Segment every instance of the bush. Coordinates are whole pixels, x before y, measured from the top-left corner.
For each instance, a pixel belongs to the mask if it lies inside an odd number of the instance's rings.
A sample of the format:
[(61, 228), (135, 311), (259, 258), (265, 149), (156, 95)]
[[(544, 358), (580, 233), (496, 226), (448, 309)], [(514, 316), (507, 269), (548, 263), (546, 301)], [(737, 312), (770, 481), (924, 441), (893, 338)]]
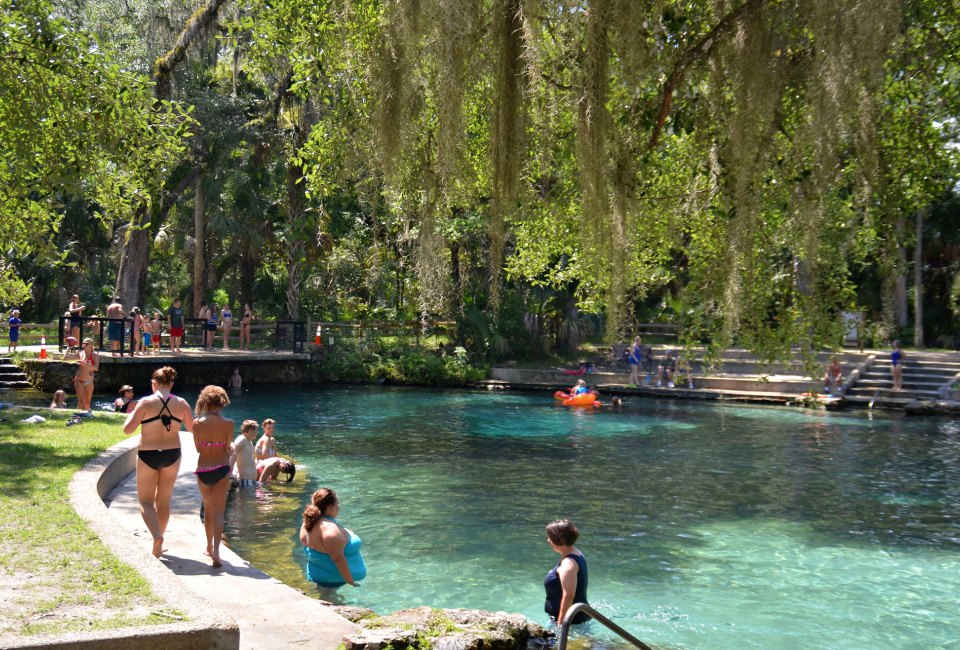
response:
[(323, 359), (317, 363), (319, 374), (325, 379), (333, 381), (365, 383), (387, 383), (405, 385), (444, 386), (464, 386), (474, 384), (485, 379), (488, 373), (488, 367), (471, 363), (465, 349), (460, 346), (449, 352), (423, 349), (404, 341), (387, 343), (379, 339), (366, 338), (362, 339), (341, 339), (334, 348), (327, 349)]

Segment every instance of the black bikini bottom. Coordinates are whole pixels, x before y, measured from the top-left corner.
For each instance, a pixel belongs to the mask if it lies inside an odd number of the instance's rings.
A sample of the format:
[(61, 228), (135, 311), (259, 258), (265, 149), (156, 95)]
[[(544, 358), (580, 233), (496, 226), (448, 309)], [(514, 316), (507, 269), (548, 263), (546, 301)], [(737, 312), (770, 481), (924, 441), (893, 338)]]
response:
[(178, 461), (181, 457), (181, 448), (158, 450), (138, 450), (138, 457), (147, 465), (156, 471), (172, 465)]
[(222, 480), (228, 475), (230, 468), (227, 464), (223, 466), (204, 471), (197, 470), (195, 474), (200, 481), (209, 486), (212, 486)]

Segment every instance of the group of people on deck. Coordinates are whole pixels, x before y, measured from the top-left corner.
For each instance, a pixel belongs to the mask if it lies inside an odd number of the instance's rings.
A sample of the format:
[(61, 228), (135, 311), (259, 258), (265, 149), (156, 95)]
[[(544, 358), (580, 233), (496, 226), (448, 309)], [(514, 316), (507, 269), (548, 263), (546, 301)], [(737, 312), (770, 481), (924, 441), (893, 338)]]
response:
[[(117, 295), (106, 309), (107, 335), (111, 351), (114, 355), (122, 349), (122, 341), (129, 339), (133, 356), (161, 353), (163, 335), (168, 335), (170, 353), (181, 353), (186, 323), (181, 298), (176, 298), (164, 314), (154, 309), (151, 314), (143, 313), (139, 307), (133, 307), (128, 313)], [(250, 303), (245, 304), (239, 318), (235, 317), (227, 303), (221, 309), (215, 304), (203, 302), (198, 311), (197, 318), (202, 321), (203, 332), (202, 349), (212, 349), (217, 330), (222, 332), (224, 350), (231, 350), (230, 342), (233, 331), (237, 330), (237, 345), (240, 350), (249, 350), (253, 315)], [(73, 295), (64, 316), (70, 316), (69, 333), (66, 338), (68, 352), (79, 347), (79, 339), (84, 328), (94, 335), (100, 332), (99, 313), (92, 314), (93, 319), (83, 317), (87, 306), (82, 304), (78, 295)]]

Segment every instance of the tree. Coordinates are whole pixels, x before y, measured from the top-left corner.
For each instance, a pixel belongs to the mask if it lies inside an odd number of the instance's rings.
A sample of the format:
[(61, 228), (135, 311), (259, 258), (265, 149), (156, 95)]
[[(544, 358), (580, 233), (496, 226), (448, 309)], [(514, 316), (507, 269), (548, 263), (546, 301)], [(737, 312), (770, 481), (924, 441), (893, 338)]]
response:
[(71, 29), (67, 22), (55, 17), (50, 5), (42, 0), (33, 0), (6, 7), (0, 17), (0, 124), (0, 237), (7, 245), (0, 267), (0, 303), (17, 303), (27, 298), (30, 281), (13, 275), (12, 260), (29, 256), (55, 263), (65, 256), (51, 246), (62, 219), (62, 210), (56, 200), (65, 191), (94, 203), (97, 215), (128, 216), (157, 186), (157, 170), (182, 151), (187, 118), (175, 103), (154, 104), (147, 81), (118, 67), (106, 54), (98, 50), (88, 35)]

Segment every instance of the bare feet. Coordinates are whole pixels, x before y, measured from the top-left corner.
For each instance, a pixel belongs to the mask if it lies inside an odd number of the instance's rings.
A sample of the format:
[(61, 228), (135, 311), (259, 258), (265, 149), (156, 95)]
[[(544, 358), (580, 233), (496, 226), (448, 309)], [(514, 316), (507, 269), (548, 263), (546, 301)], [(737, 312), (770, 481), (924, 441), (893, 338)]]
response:
[(152, 554), (155, 557), (159, 558), (166, 549), (163, 548), (163, 536), (155, 539), (153, 543)]
[(218, 552), (214, 552), (210, 555), (212, 562), (212, 567), (221, 567), (222, 565)]

